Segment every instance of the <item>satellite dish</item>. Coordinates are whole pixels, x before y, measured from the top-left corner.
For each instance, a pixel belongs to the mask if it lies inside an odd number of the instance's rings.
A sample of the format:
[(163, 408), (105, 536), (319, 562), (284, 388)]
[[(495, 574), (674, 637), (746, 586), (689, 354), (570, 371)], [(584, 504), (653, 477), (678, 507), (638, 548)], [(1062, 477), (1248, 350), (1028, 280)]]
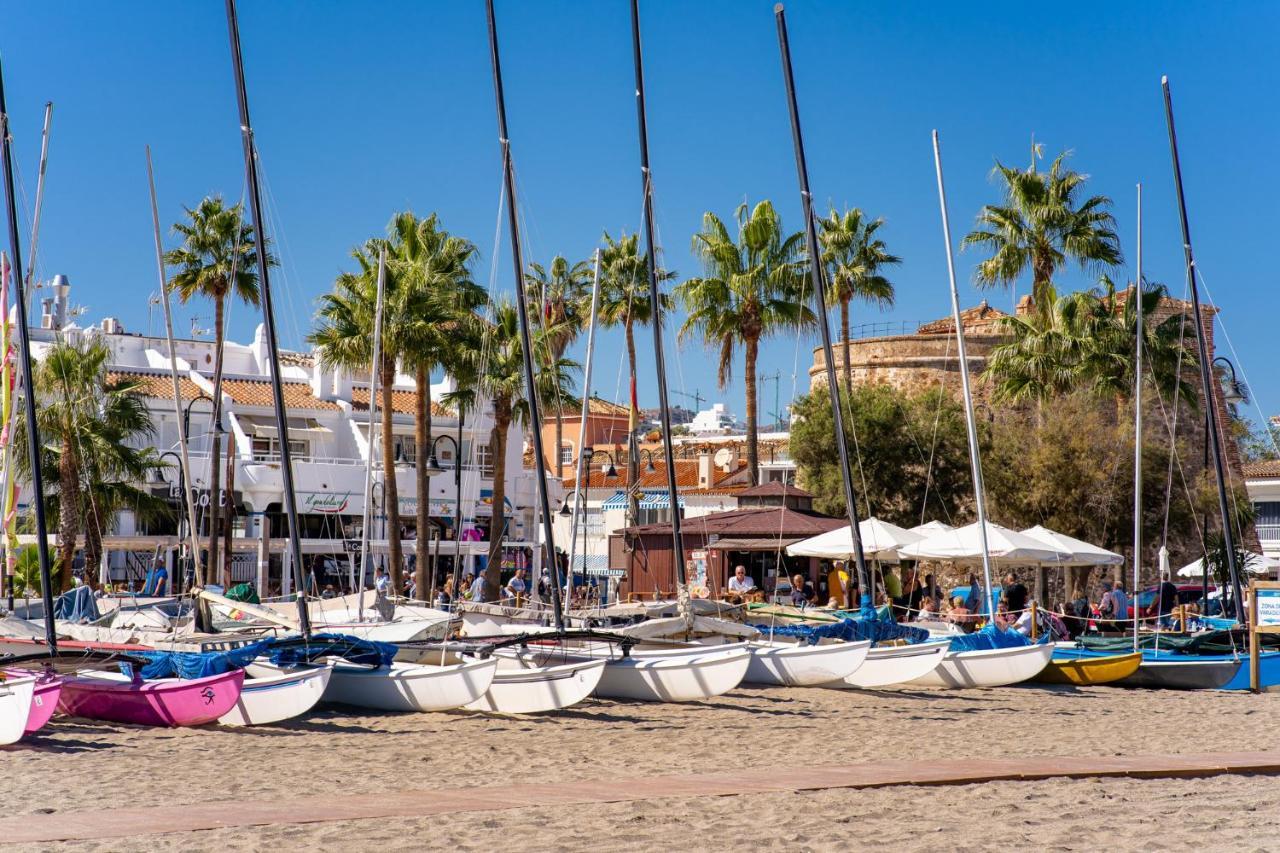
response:
[(733, 457), (732, 451), (727, 448), (720, 448), (715, 454), (713, 458), (714, 463), (721, 468), (729, 465)]

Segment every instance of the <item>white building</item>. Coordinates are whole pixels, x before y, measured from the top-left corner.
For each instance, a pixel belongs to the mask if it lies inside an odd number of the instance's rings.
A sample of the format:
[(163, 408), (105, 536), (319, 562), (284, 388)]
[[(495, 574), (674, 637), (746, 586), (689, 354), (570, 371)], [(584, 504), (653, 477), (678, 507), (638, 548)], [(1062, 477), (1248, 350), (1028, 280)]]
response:
[(1243, 467), (1247, 491), (1256, 511), (1255, 525), (1262, 552), (1267, 557), (1280, 560), (1280, 459), (1246, 464)]
[(741, 429), (735, 416), (729, 412), (726, 404), (720, 403), (714, 403), (710, 409), (702, 410), (698, 412), (688, 426), (690, 433), (695, 435), (714, 434), (723, 434)]
[[(355, 561), (345, 553), (344, 543), (361, 537), (366, 471), (369, 458), (369, 376), (323, 368), (311, 353), (282, 352), (281, 369), (303, 550), (319, 583), (344, 583)], [(262, 589), (289, 588), (290, 576), (281, 569), (287, 534), (280, 456), (265, 335), (260, 325), (251, 344), (225, 343), (221, 421), (232, 461), (222, 479), (235, 507), (233, 581), (256, 581)], [(173, 466), (161, 480), (143, 485), (154, 494), (168, 497), (175, 508), (174, 518), (148, 527), (129, 511), (118, 513), (104, 533), (112, 579), (138, 580), (155, 553), (176, 553), (180, 493), (176, 486), (180, 419), (175, 410), (166, 339), (126, 332), (112, 317), (93, 328), (58, 327), (65, 311), (52, 310), (32, 333), (32, 357), (41, 359), (56, 339), (98, 338), (111, 349), (111, 374), (139, 380), (157, 430), (153, 443)], [(414, 466), (421, 457), (413, 441), (416, 392), (412, 376), (400, 375), (395, 380), (392, 419), (396, 442), (395, 476), (407, 556), (415, 552), (417, 500), (428, 499), (431, 527), (425, 538), (450, 566), (455, 544), (457, 414), (438, 401), (453, 386), (449, 378), (431, 387), (433, 436), (438, 463), (447, 470), (430, 478), (430, 495), (418, 496)], [(214, 346), (209, 340), (177, 340), (175, 346), (183, 409), (188, 415), (193, 486), (202, 508), (209, 502)], [(493, 488), (489, 441), (492, 419), (487, 408), (466, 415), (461, 437), (464, 562), (487, 552)], [(520, 435), (513, 432), (506, 449), (508, 541), (535, 540), (535, 472), (523, 469)], [(375, 436), (374, 528), (370, 532), (374, 554), (386, 552), (386, 515), (382, 508), (381, 442)], [(563, 495), (559, 482), (549, 478), (556, 506)]]

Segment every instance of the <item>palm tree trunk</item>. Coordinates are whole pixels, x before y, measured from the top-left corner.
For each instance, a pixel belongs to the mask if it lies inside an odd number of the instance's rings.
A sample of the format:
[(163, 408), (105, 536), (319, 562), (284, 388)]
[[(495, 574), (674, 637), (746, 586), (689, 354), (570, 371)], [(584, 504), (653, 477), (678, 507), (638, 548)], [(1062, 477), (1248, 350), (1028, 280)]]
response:
[[(628, 436), (628, 475), (627, 479), (628, 497), (628, 525), (639, 525), (639, 494), (638, 485), (639, 473), (637, 440), (635, 435), (638, 422), (638, 414), (635, 410), (634, 396), (637, 381), (636, 354), (632, 321), (629, 316), (624, 326), (630, 378), (628, 405), (629, 409)], [(673, 460), (668, 460), (667, 464), (674, 464)]]
[[(425, 366), (419, 362), (415, 369), (415, 384), (418, 391), (415, 418), (415, 463), (417, 499), (416, 511), (415, 566), (415, 585), (419, 599), (432, 601), (434, 590), (428, 585), (427, 562), (429, 554), (429, 499), (430, 477), (426, 470), (426, 460), (431, 454), (431, 403), (430, 376)], [(430, 577), (430, 585), (434, 585), (437, 579)]]
[(222, 583), (225, 589), (229, 589), (233, 583), (232, 573), (233, 559), (233, 540), (235, 509), (233, 498), (234, 492), (235, 453), (229, 441), (226, 466), (226, 490), (228, 497), (223, 523), (224, 546), (223, 550)]
[(502, 548), (506, 530), (505, 509), (505, 487), (506, 449), (511, 415), (509, 402), (494, 400), (494, 424), (490, 443), (493, 466), (491, 523), (489, 535), (489, 555), (484, 575), (485, 600), (494, 600), (498, 599), (501, 582), (501, 566)]
[[(210, 456), (210, 482), (208, 520), (208, 559), (206, 565), (210, 576), (204, 578), (205, 582), (211, 582), (213, 573), (219, 571), (219, 549), (221, 489), (221, 400), (216, 398), (213, 407), (212, 438)], [(215, 301), (215, 345), (214, 398), (220, 397), (220, 383), (223, 367), (224, 317), (224, 298), (218, 297)], [(280, 440), (288, 440), (283, 435)]]
[[(71, 431), (64, 428), (59, 465), (59, 522), (58, 526), (59, 544), (58, 552), (59, 564), (57, 571), (54, 595), (58, 595), (70, 586), (80, 515), (80, 487), (78, 466), (75, 454), (75, 445)], [(33, 499), (42, 499), (41, 495)]]
[(384, 479), (384, 510), (387, 520), (387, 537), (392, 589), (398, 595), (402, 589), (402, 551), (398, 492), (394, 451), (393, 422), (393, 389), (396, 373), (396, 366), (394, 357), (383, 354), (380, 369), (380, 379), (382, 402), (382, 432)]
[(745, 339), (744, 378), (746, 389), (746, 421), (747, 459), (749, 470), (749, 481), (751, 486), (759, 485), (759, 473), (757, 395), (756, 365), (758, 354), (758, 337), (752, 336)]
[(844, 383), (846, 392), (852, 397), (852, 372), (850, 360), (850, 323), (849, 298), (842, 298), (840, 305), (841, 337)]

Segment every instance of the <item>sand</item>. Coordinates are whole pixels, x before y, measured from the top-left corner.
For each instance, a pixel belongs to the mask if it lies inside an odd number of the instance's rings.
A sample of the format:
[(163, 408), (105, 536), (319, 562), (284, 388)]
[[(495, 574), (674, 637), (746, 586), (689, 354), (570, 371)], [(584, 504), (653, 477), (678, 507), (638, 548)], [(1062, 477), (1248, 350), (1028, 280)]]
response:
[[(766, 776), (775, 765), (854, 763), (861, 760), (1060, 755), (1168, 754), (1274, 748), (1280, 741), (1280, 696), (1229, 693), (1020, 687), (965, 691), (740, 689), (714, 702), (683, 705), (591, 701), (557, 714), (519, 719), (450, 714), (362, 715), (352, 709), (324, 708), (299, 721), (264, 728), (159, 730), (84, 721), (56, 721), (36, 737), (1, 752), (0, 798), (10, 814), (264, 798), (294, 798), (312, 791), (376, 797), (380, 791), (463, 787), (518, 782), (603, 780), (722, 770), (750, 770)], [(459, 814), (452, 818), (387, 819), (217, 830), (46, 846), (40, 849), (339, 850), (455, 848), (464, 850), (631, 849), (836, 849), (867, 842), (903, 849), (987, 849), (1013, 846), (1046, 849), (1280, 849), (1280, 778), (1224, 776), (1197, 780), (1062, 780), (709, 797)]]

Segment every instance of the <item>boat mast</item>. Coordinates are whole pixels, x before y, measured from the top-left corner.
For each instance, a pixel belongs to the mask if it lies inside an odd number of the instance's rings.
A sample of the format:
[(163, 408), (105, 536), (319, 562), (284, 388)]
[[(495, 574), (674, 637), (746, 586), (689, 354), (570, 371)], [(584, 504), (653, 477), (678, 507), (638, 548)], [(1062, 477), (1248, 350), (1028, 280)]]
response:
[[(1229, 508), (1222, 450), (1217, 417), (1216, 400), (1211, 377), (1211, 366), (1208, 360), (1203, 317), (1199, 301), (1195, 265), (1181, 173), (1169, 83), (1166, 75), (1161, 82), (1162, 87), (1187, 274), (1192, 303), (1202, 387), (1206, 408), (1209, 445), (1213, 459), (1226, 555), (1229, 572), (1236, 618), (1242, 624), (1245, 620), (1241, 583), (1236, 558), (1236, 545)], [(1208, 561), (1206, 556), (1205, 575), (1207, 581)]]
[(358, 590), (357, 621), (363, 621), (365, 579), (368, 573), (370, 530), (372, 522), (372, 502), (374, 457), (376, 452), (375, 423), (377, 414), (378, 368), (381, 352), (381, 335), (384, 300), (386, 257), (386, 247), (382, 246), (379, 256), (376, 289), (375, 323), (370, 377), (368, 443), (364, 496), (364, 510), (361, 537), (360, 575), (355, 585)]
[[(513, 167), (507, 124), (493, 0), (486, 0), (488, 29), (499, 133), (503, 162), (503, 176), (508, 205), (508, 219), (513, 262), (523, 362), (523, 368), (532, 437), (538, 495), (547, 561), (551, 565), (553, 606), (557, 631), (563, 631), (564, 627), (559, 568), (556, 555), (546, 476), (546, 461), (543, 448), (540, 411), (534, 373), (532, 343), (523, 275), (524, 267), (520, 241)], [(498, 506), (495, 511), (501, 513), (504, 509)]]
[[(5, 573), (8, 578), (8, 605), (11, 612), (14, 605), (13, 578), (8, 569), (10, 555), (10, 515), (15, 509), (16, 498), (12, 493), (12, 441), (15, 434), (16, 402), (13, 398), (13, 385), (6, 381), (4, 392), (9, 403), (5, 420), (5, 434), (8, 438), (3, 449), (3, 484), (0, 488), (0, 510), (3, 514), (3, 531), (0, 535), (0, 547)], [(52, 102), (46, 102), (30, 246), (28, 257), (27, 287), (28, 293), (33, 285), (45, 183), (53, 106)], [(18, 310), (25, 312), (28, 306), (19, 304)], [(13, 370), (11, 364), (6, 363), (6, 370)], [(7, 328), (8, 320), (7, 315), (3, 320)], [(6, 334), (5, 346), (10, 342)]]
[(51, 656), (57, 655), (57, 641), (54, 626), (54, 609), (45, 510), (43, 502), (45, 493), (40, 462), (41, 441), (35, 414), (35, 397), (24, 281), (16, 211), (12, 157), (12, 138), (5, 99), (2, 66), (0, 66), (0, 144), (6, 193), (5, 200), (18, 320), (19, 346), (25, 399), (24, 408), (32, 492), (31, 502), (36, 520), (36, 542), (42, 587), (46, 643)]
[[(680, 510), (678, 500), (676, 466), (674, 454), (662, 332), (663, 320), (654, 233), (653, 194), (652, 174), (650, 169), (642, 50), (641, 43), (638, 0), (631, 0), (631, 23), (644, 216), (650, 303), (654, 341), (654, 353), (658, 390), (663, 449), (666, 462), (668, 494), (672, 515), (673, 558), (676, 566), (678, 582), (682, 589), (687, 587), (687, 574), (683, 546)], [(636, 461), (633, 457), (631, 470), (636, 470)], [(629, 484), (633, 492), (637, 485), (634, 481)]]
[[(585, 361), (582, 399), (580, 407), (580, 423), (577, 447), (579, 452), (576, 462), (575, 482), (576, 486), (571, 531), (568, 569), (566, 573), (565, 590), (566, 607), (571, 603), (574, 580), (573, 564), (577, 545), (577, 536), (581, 515), (586, 509), (586, 491), (589, 485), (588, 454), (584, 453), (588, 413), (592, 384), (592, 373), (600, 278), (601, 251), (597, 247), (594, 257), (594, 273)], [(584, 548), (584, 577), (586, 572), (586, 556)], [(588, 481), (584, 486), (584, 472)]]
[(269, 280), (269, 259), (265, 232), (266, 224), (261, 202), (256, 153), (245, 85), (235, 0), (225, 0), (246, 171), (248, 176), (255, 246), (259, 269), (262, 309), (271, 368), (271, 381), (277, 431), (279, 438), (284, 499), (289, 525), (289, 535), (299, 615), (299, 628), (304, 637), (310, 637), (310, 621), (305, 592), (305, 580), (290, 448), (288, 438), (288, 421), (283, 394), (278, 346)]
[(934, 129), (932, 137), (943, 233), (945, 245), (953, 315), (956, 330), (961, 381), (965, 407), (966, 425), (982, 556), (988, 612), (994, 617), (996, 612), (992, 583), (992, 571), (988, 540), (985, 494), (979, 450), (965, 339), (959, 304), (945, 191), (938, 133)]
[(860, 609), (864, 611), (873, 608), (873, 595), (863, 547), (843, 418), (828, 319), (824, 271), (822, 267), (807, 169), (807, 163), (800, 124), (784, 8), (781, 2), (774, 7), (784, 80), (786, 87), (799, 186), (806, 228), (806, 243), (810, 260), (810, 272), (821, 335), (825, 366), (844, 493), (852, 538), (856, 571), (860, 592)]
[(178, 426), (181, 464), (181, 477), (184, 484), (183, 499), (187, 512), (187, 520), (190, 537), (189, 547), (192, 560), (197, 572), (197, 584), (202, 585), (200, 574), (197, 516), (191, 486), (194, 482), (192, 476), (188, 442), (182, 416), (181, 390), (177, 366), (177, 358), (167, 277), (165, 266), (151, 151), (148, 144), (146, 148), (146, 157), (157, 268), (165, 322), (166, 338), (169, 350), (170, 372), (174, 397), (175, 417)]
[(1143, 352), (1144, 337), (1142, 254), (1142, 186), (1140, 182), (1137, 186), (1137, 225), (1135, 298), (1136, 308), (1135, 382), (1134, 400), (1135, 408), (1134, 504), (1133, 549), (1133, 584), (1131, 588), (1134, 634), (1133, 648), (1135, 652), (1139, 650), (1139, 626), (1137, 599), (1139, 590), (1142, 542), (1142, 420)]

